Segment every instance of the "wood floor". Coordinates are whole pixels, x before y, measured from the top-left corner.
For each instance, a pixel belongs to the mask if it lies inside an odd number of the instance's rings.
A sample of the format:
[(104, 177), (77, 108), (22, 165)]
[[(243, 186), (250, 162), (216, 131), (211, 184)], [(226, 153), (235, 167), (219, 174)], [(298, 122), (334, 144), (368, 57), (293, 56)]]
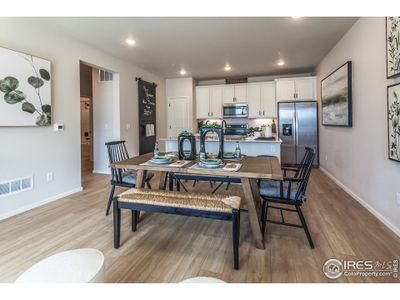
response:
[[(109, 191), (109, 177), (105, 175), (89, 175), (84, 177), (84, 191), (25, 213), (0, 222), (0, 282), (13, 282), (22, 272), (41, 259), (59, 251), (83, 247), (92, 247), (100, 250), (105, 254), (107, 282), (178, 282), (186, 278), (197, 276), (213, 276), (228, 282), (400, 282), (395, 278), (343, 277), (336, 280), (328, 280), (322, 272), (323, 263), (329, 258), (386, 261), (400, 258), (400, 239), (319, 170), (313, 170), (308, 192), (308, 201), (303, 207), (316, 248), (311, 250), (302, 229), (268, 224), (266, 235), (266, 250), (256, 249), (250, 231), (247, 213), (243, 213), (241, 223), (240, 258), (240, 271), (235, 271), (232, 266), (231, 228), (229, 222), (169, 215), (153, 214), (144, 214), (136, 233), (130, 231), (130, 214), (127, 210), (122, 212), (122, 225), (121, 248), (117, 250), (113, 249), (112, 217), (104, 214)], [(194, 189), (203, 191), (211, 191), (208, 183), (202, 183)], [(237, 186), (232, 186), (227, 193), (240, 195), (241, 189)], [(285, 215), (289, 222), (293, 216)], [(153, 181), (153, 187), (159, 186)], [(219, 191), (225, 193), (225, 188)], [(278, 217), (278, 213), (271, 216)]]

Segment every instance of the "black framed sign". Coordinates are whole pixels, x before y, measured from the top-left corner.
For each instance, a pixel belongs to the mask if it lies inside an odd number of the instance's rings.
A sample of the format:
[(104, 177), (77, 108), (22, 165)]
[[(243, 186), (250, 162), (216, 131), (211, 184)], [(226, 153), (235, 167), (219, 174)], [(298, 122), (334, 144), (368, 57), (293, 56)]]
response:
[(348, 61), (330, 74), (321, 81), (321, 88), (322, 124), (326, 126), (335, 126), (352, 127), (352, 62)]
[(399, 29), (400, 23), (400, 17), (387, 17), (386, 20), (386, 61), (387, 79), (395, 77), (400, 75), (400, 27)]
[(396, 83), (387, 87), (387, 107), (388, 129), (388, 149), (389, 159), (400, 162), (400, 83)]

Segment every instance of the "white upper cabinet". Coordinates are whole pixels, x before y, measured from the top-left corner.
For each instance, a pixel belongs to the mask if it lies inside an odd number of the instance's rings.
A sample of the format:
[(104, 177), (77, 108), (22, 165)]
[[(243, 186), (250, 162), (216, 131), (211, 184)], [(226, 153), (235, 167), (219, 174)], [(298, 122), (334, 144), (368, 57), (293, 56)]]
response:
[(263, 117), (275, 118), (277, 117), (276, 100), (276, 93), (275, 84), (271, 82), (272, 83), (265, 83), (261, 85), (261, 104)]
[(295, 99), (295, 81), (293, 80), (276, 80), (276, 100), (279, 101), (294, 101)]
[(276, 116), (275, 84), (273, 82), (267, 82), (263, 83), (251, 83), (247, 85), (247, 99), (249, 114), (249, 118), (275, 118)]
[(258, 118), (262, 116), (261, 103), (261, 85), (259, 84), (248, 84), (247, 89), (247, 93), (248, 113), (248, 117), (251, 118)]
[(222, 87), (220, 86), (213, 86), (211, 87), (210, 88), (210, 103), (209, 107), (210, 115), (211, 118), (222, 118)]
[(289, 101), (312, 100), (316, 100), (316, 81), (315, 77), (303, 77), (299, 78), (294, 78), (276, 79), (276, 101)]
[(225, 85), (223, 86), (222, 87), (222, 99), (223, 103), (233, 103), (234, 101), (235, 93), (234, 86), (232, 85)]
[(296, 87), (296, 100), (316, 100), (316, 94), (315, 89), (316, 81), (314, 77), (310, 77), (312, 78), (306, 78), (298, 79), (295, 81)]
[(209, 117), (210, 109), (209, 111), (210, 97), (210, 88), (207, 86), (197, 86), (196, 89), (196, 115), (198, 119), (204, 119)]
[(224, 104), (227, 103), (246, 103), (247, 101), (246, 97), (247, 89), (247, 84), (229, 84), (231, 85), (226, 85), (222, 86), (222, 100)]
[(245, 84), (238, 84), (234, 86), (235, 93), (234, 102), (242, 103), (246, 103), (247, 101), (247, 96), (246, 98), (247, 90), (247, 85)]
[(196, 116), (198, 119), (217, 118), (222, 118), (222, 86), (196, 86)]

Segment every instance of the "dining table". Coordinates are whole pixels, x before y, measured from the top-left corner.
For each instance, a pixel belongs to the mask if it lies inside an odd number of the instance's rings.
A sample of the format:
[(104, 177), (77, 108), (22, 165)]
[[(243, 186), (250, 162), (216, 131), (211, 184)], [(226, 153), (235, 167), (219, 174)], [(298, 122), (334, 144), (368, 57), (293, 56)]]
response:
[(160, 179), (158, 188), (162, 191), (166, 189), (168, 173), (201, 176), (212, 176), (226, 178), (240, 178), (244, 198), (247, 208), (249, 221), (256, 248), (265, 249), (264, 238), (261, 229), (261, 197), (259, 191), (258, 180), (263, 179), (283, 180), (283, 175), (278, 158), (272, 156), (266, 157), (256, 157), (244, 156), (240, 161), (241, 166), (239, 170), (235, 171), (227, 171), (220, 168), (216, 169), (203, 168), (193, 167), (199, 162), (198, 158), (184, 165), (178, 167), (167, 165), (156, 165), (148, 163), (153, 157), (153, 152), (141, 155), (110, 164), (112, 168), (132, 170), (136, 170), (136, 187), (140, 188), (144, 187), (147, 172), (160, 172)]

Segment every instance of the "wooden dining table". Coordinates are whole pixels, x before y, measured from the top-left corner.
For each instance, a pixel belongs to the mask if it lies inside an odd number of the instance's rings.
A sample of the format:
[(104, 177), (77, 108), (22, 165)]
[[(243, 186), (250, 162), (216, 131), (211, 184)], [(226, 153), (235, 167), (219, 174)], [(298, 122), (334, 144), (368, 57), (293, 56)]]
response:
[(268, 179), (283, 180), (283, 174), (277, 157), (243, 157), (240, 162), (242, 165), (240, 169), (235, 172), (220, 169), (190, 168), (199, 161), (195, 160), (186, 165), (178, 167), (174, 167), (167, 165), (142, 165), (152, 158), (153, 154), (148, 153), (125, 160), (110, 164), (110, 167), (133, 170), (137, 170), (136, 187), (144, 188), (146, 172), (160, 172), (160, 176), (159, 189), (166, 190), (167, 174), (169, 173), (189, 175), (226, 177), (235, 178), (240, 178), (245, 202), (247, 207), (250, 226), (255, 242), (256, 248), (265, 249), (264, 240), (261, 228), (261, 199), (257, 182), (258, 179)]

